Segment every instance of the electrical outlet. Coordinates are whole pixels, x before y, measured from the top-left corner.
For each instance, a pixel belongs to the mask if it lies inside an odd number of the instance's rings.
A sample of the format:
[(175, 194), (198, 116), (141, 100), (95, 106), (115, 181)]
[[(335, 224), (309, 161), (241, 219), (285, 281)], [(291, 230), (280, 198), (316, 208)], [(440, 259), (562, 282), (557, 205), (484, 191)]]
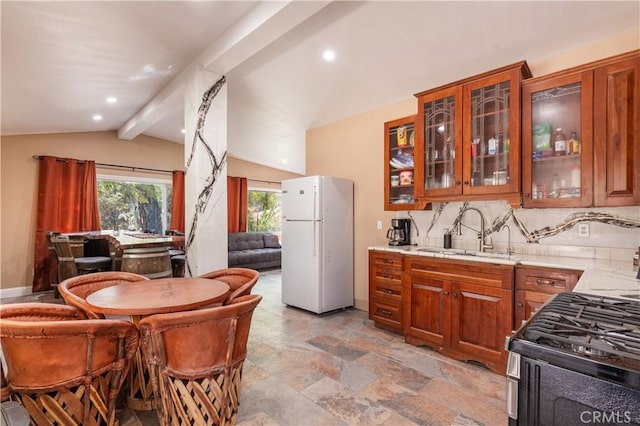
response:
[(580, 223), (578, 226), (578, 235), (581, 237), (589, 237), (589, 224), (587, 223)]
[(377, 226), (377, 230), (382, 230), (383, 225), (381, 220), (378, 220), (376, 226)]

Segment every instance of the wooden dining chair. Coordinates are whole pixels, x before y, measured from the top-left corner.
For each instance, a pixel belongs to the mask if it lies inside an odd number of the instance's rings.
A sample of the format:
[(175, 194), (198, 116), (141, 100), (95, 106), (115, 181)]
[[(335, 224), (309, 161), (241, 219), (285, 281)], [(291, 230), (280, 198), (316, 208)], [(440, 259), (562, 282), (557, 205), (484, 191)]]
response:
[[(60, 231), (46, 231), (45, 234), (47, 245), (49, 251), (52, 255), (54, 260), (54, 267), (53, 271), (47, 273), (48, 274), (47, 278), (52, 281), (50, 284), (54, 291), (54, 297), (59, 299), (59, 295), (57, 287), (59, 283), (58, 274), (58, 258), (56, 249), (54, 244), (52, 238), (56, 237), (60, 235)], [(53, 277), (51, 276), (54, 270), (56, 275)]]
[(251, 291), (257, 282), (260, 275), (258, 271), (246, 268), (226, 268), (206, 273), (199, 276), (201, 278), (213, 279), (227, 283), (230, 288), (229, 295), (222, 304), (227, 304), (234, 300), (235, 298), (246, 295), (251, 294)]
[(139, 324), (143, 351), (149, 365), (154, 392), (158, 405), (158, 417), (162, 426), (185, 425), (234, 425), (238, 414), (242, 368), (247, 352), (247, 343), (253, 311), (262, 299), (260, 295), (249, 295), (237, 298), (228, 305), (191, 311), (152, 315), (141, 320)]
[[(79, 247), (73, 248), (72, 241), (68, 236), (53, 236), (51, 239), (56, 251), (58, 260), (58, 282), (60, 283), (68, 278), (82, 274), (112, 270), (112, 258), (105, 256), (76, 256), (81, 253)], [(79, 240), (75, 239), (73, 243), (77, 246)]]
[(58, 290), (67, 305), (73, 306), (79, 309), (90, 319), (103, 319), (105, 315), (93, 311), (91, 307), (86, 301), (87, 296), (101, 289), (115, 285), (124, 281), (134, 282), (135, 281), (149, 280), (149, 278), (134, 273), (109, 271), (76, 276), (65, 280), (59, 284)]
[(17, 303), (0, 306), (0, 342), (7, 369), (6, 378), (11, 399), (21, 403), (30, 415), (32, 425), (117, 425), (116, 412), (116, 399), (129, 367), (129, 362), (138, 347), (139, 335), (136, 326), (126, 321), (112, 320), (85, 320), (81, 311), (71, 306), (43, 303)]

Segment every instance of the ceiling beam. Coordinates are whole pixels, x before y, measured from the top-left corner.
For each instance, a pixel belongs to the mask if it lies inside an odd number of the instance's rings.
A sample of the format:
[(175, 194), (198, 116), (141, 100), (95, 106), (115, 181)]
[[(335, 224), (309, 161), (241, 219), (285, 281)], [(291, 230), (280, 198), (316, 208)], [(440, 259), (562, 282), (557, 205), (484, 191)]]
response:
[(266, 1), (261, 2), (216, 40), (159, 92), (142, 108), (138, 111), (122, 126), (118, 130), (118, 138), (128, 140), (133, 139), (170, 113), (184, 106), (184, 90), (187, 79), (196, 68), (203, 67), (223, 75), (291, 30), (332, 2), (330, 1), (293, 1), (282, 2)]

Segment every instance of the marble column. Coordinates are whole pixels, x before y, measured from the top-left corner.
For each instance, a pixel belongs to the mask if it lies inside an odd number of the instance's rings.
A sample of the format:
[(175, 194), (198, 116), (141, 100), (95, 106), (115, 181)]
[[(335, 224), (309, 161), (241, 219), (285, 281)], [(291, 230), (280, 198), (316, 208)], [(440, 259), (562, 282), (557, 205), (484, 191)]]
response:
[(227, 267), (228, 262), (227, 239), (227, 187), (226, 183), (227, 121), (227, 89), (225, 77), (204, 68), (199, 68), (192, 75), (186, 85), (185, 98), (185, 193), (186, 259), (185, 276), (197, 276), (210, 271)]

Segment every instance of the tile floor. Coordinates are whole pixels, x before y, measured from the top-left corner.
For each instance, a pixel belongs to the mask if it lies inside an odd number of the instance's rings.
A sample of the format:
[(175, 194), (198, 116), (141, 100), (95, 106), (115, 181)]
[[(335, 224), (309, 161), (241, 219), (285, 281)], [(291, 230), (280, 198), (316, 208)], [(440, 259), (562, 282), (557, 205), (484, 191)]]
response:
[[(319, 315), (282, 305), (280, 297), (280, 271), (265, 271), (252, 293), (263, 295), (263, 300), (254, 313), (243, 377), (239, 420), (237, 425), (399, 425), (507, 425), (505, 405), (505, 378), (478, 366), (452, 360), (428, 349), (405, 344), (401, 336), (375, 328), (365, 312), (354, 309)], [(123, 410), (119, 415), (122, 426), (159, 425), (154, 412), (138, 412)], [(29, 299), (43, 300), (43, 296), (28, 296)]]

